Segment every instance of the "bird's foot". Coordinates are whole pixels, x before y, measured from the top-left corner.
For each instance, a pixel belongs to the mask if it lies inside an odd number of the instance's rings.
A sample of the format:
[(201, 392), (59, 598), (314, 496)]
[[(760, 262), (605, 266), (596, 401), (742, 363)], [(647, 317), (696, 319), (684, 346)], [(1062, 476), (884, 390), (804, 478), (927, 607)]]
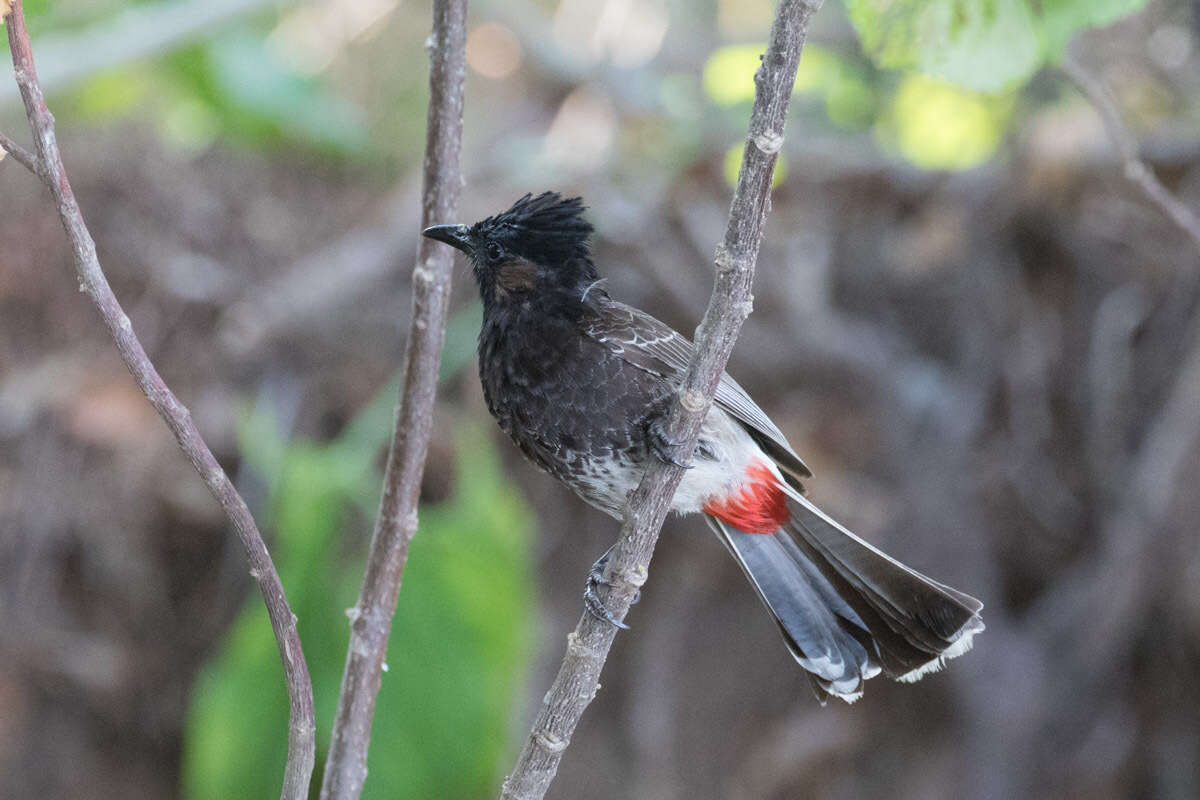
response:
[[(583, 599), (585, 608), (591, 615), (616, 627), (626, 631), (630, 627), (615, 617), (600, 598), (597, 592), (597, 588), (602, 585), (610, 587), (616, 585), (605, 579), (603, 573), (612, 551), (611, 546), (592, 566), (588, 574)], [(632, 599), (632, 604), (636, 604), (640, 598), (640, 589)]]
[(691, 469), (693, 465), (679, 460), (674, 455), (678, 452), (683, 443), (672, 440), (665, 434), (663, 420), (657, 417), (648, 427), (648, 440), (650, 449), (654, 456), (665, 463), (669, 463), (684, 469)]

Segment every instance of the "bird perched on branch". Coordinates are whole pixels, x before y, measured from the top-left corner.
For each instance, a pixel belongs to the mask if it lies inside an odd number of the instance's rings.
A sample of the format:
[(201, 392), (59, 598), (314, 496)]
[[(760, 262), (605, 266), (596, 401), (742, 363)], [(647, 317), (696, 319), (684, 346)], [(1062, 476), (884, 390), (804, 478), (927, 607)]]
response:
[[(549, 192), (521, 198), (510, 209), (471, 225), (440, 225), (425, 229), (424, 235), (457, 248), (469, 257), (485, 308), (479, 342), (479, 369), (486, 400), (492, 415), (528, 458), (599, 509), (619, 519), (628, 494), (636, 487), (651, 459), (678, 459), (662, 430), (669, 407), (689, 364), (693, 343), (647, 313), (610, 299), (591, 258), (589, 240), (594, 228), (585, 220), (582, 201)], [(882, 553), (834, 521), (804, 496), (801, 482), (812, 475), (778, 428), (731, 377), (724, 374), (675, 497), (671, 509), (680, 514), (702, 513), (775, 619), (791, 653), (806, 671), (821, 702), (832, 695), (850, 702), (861, 696), (864, 681), (880, 673), (900, 681), (915, 681), (971, 647), (973, 635), (983, 630), (980, 601), (924, 576)], [(595, 594), (606, 553), (590, 574), (584, 603), (591, 613), (620, 626)]]

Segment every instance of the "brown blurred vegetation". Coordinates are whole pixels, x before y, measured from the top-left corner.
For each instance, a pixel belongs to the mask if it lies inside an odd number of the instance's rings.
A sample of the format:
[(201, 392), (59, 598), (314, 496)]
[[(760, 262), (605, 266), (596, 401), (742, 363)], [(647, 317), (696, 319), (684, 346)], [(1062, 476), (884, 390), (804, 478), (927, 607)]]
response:
[[(1200, 332), (1200, 252), (1126, 182), (1099, 122), (1059, 75), (1043, 73), (1022, 94), (999, 156), (968, 173), (926, 173), (878, 150), (864, 134), (825, 131), (821, 108), (805, 108), (790, 122), (787, 177), (777, 189), (759, 265), (756, 306), (729, 368), (777, 421), (815, 472), (811, 496), (854, 530), (915, 567), (984, 599), (987, 629), (971, 653), (915, 686), (872, 683), (858, 705), (819, 707), (737, 569), (697, 521), (670, 520), (630, 633), (622, 636), (550, 796), (565, 798), (1020, 797), (1196, 797), (1200, 780)], [(243, 559), (210, 498), (128, 377), (71, 277), (66, 247), (50, 202), (32, 178), (7, 161), (0, 174), (0, 797), (175, 797), (190, 682), (233, 618), (248, 587)], [(102, 260), (148, 351), (227, 467), (239, 472), (235, 425), (247, 404), (266, 402), (286, 412), (292, 432), (320, 439), (335, 435), (391, 376), (399, 359), (418, 206), (412, 155), (383, 166), (327, 159), (287, 146), (256, 149), (216, 141), (199, 151), (171, 147), (135, 116), (102, 123), (60, 117), (60, 143)], [(505, 79), (469, 76), (464, 222), (492, 212), (525, 191), (552, 188), (583, 194), (598, 229), (596, 257), (614, 295), (690, 332), (710, 291), (711, 254), (728, 205), (724, 127), (704, 127), (695, 158), (682, 167), (652, 161), (657, 111), (640, 104), (637, 82), (655, 70), (559, 72), (534, 39), (521, 39), (525, 61)], [(1197, 55), (1166, 71), (1147, 56), (1147, 36), (1166, 22), (1188, 23), (1188, 5), (1164, 2), (1079, 44), (1080, 59), (1112, 80), (1149, 163), (1186, 204), (1200, 209)], [(503, 457), (538, 513), (539, 646), (513, 731), (522, 731), (560, 658), (589, 563), (610, 544), (617, 528), (529, 467), (502, 441)], [(335, 67), (334, 80), (380, 104), (378, 71), (419, 70), (426, 8), (404, 8)], [(669, 28), (662, 60), (697, 70), (717, 37), (702, 19)], [(555, 134), (572, 143), (563, 101), (580, 111), (582, 130), (611, 118), (611, 136), (555, 157)], [(442, 402), (483, 420), (477, 380), (470, 368), (446, 384)], [(433, 453), (425, 487), (430, 500), (453, 492), (454, 456), (447, 443)], [(840, 23), (822, 21), (814, 41), (845, 42)], [(468, 273), (459, 268), (456, 306), (474, 301)], [(346, 527), (347, 547), (361, 546), (367, 524)], [(25, 133), (7, 107), (0, 118), (9, 134)], [(238, 482), (254, 506), (255, 478), (243, 473)], [(419, 98), (404, 97), (406, 113), (423, 115)], [(506, 19), (497, 3), (479, 21)]]

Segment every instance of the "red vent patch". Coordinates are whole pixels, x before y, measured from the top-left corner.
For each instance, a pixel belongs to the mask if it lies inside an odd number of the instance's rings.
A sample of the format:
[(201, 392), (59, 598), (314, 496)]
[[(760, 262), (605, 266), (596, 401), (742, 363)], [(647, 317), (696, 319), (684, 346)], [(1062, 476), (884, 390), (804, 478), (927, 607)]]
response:
[(705, 512), (744, 532), (766, 534), (774, 532), (790, 519), (784, 493), (771, 471), (762, 462), (754, 461), (746, 470), (747, 480), (726, 496), (710, 498), (702, 507)]

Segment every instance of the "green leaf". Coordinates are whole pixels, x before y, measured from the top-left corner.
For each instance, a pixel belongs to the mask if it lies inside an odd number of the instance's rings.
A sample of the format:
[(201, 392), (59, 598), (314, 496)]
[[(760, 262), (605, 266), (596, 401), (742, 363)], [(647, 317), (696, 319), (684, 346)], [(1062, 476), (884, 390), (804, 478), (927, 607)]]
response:
[(1024, 83), (1047, 61), (1057, 61), (1070, 38), (1084, 27), (1107, 24), (1144, 7), (1146, 0), (845, 0), (849, 16), (866, 53), (881, 67), (921, 72), (978, 92), (1000, 92)]
[(484, 797), (497, 785), (508, 749), (509, 718), (513, 697), (528, 660), (531, 642), (530, 513), (505, 478), (486, 436), (475, 430), (461, 442), (459, 492), (449, 505), (423, 511), (421, 533), (414, 539), (394, 624), (388, 663), (372, 738), (366, 798)]
[(1035, 20), (1026, 0), (847, 0), (849, 15), (866, 52), (883, 68), (916, 70), (977, 91), (998, 92), (1024, 81), (1041, 65), (1041, 51)]
[(972, 90), (983, 92), (998, 92), (1024, 82), (1040, 67), (1041, 57), (1034, 19), (1025, 0), (977, 0), (977, 2), (958, 2), (945, 19), (948, 40), (945, 47), (932, 49), (922, 61), (922, 71)]
[[(459, 426), (457, 491), (450, 502), (421, 509), (420, 530), (411, 546), (372, 735), (366, 798), (484, 797), (498, 781), (508, 747), (511, 704), (529, 660), (533, 598), (530, 585), (532, 515), (503, 473), (489, 437), (475, 427)], [(314, 687), (319, 737), (329, 736), (349, 636), (344, 610), (353, 604), (362, 571), (361, 558), (346, 558), (344, 551), (365, 549), (367, 522), (354, 513), (377, 502), (378, 476), (371, 467), (388, 431), (382, 427), (369, 439), (360, 431), (326, 445), (282, 440), (263, 414), (255, 414), (242, 426), (241, 444), (248, 465), (267, 474), (271, 498), (272, 551), (297, 616)], [(277, 794), (286, 756), (287, 704), (278, 655), (260, 598), (252, 595), (221, 650), (196, 683), (184, 745), (184, 787), (188, 798), (264, 797)], [(353, 547), (342, 541), (346, 531), (363, 531)], [(318, 763), (322, 762), (327, 739), (318, 740)]]

